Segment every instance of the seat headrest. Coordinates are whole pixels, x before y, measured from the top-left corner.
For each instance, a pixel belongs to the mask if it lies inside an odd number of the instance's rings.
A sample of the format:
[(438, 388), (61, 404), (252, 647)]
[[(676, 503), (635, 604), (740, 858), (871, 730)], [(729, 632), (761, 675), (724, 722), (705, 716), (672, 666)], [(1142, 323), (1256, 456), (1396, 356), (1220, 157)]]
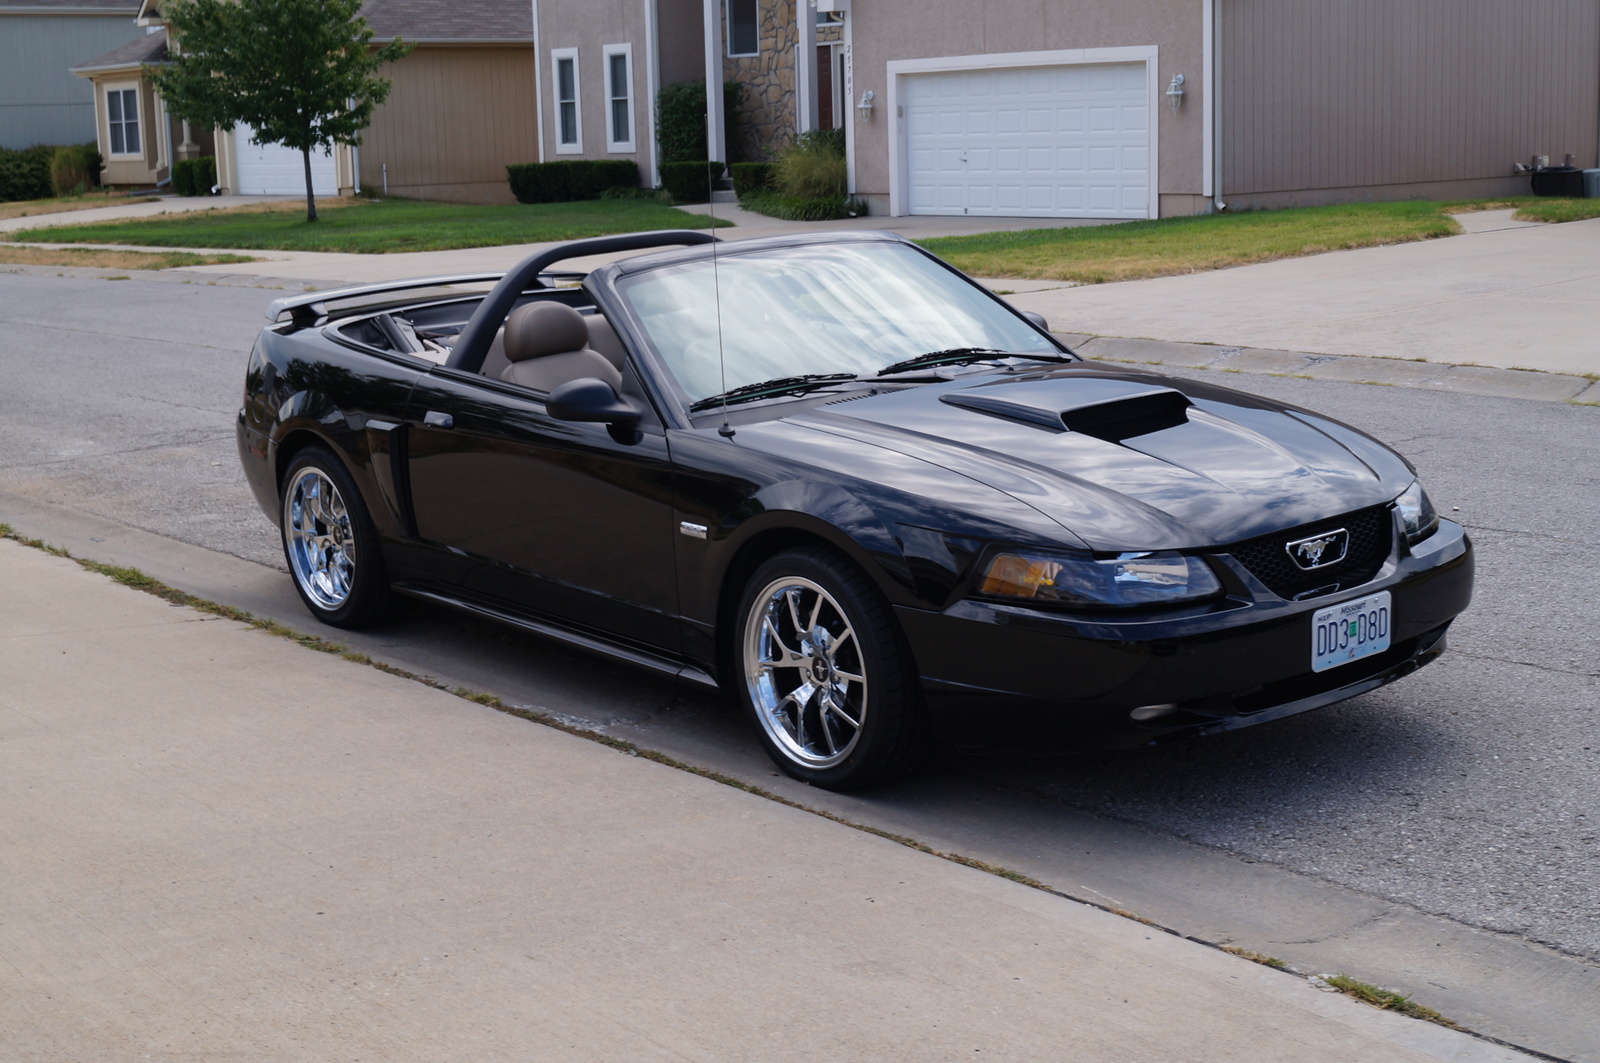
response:
[(579, 312), (566, 304), (555, 302), (537, 302), (518, 307), (508, 316), (504, 328), (504, 352), (508, 360), (514, 363), (534, 358), (580, 350), (586, 347), (589, 335), (586, 322)]

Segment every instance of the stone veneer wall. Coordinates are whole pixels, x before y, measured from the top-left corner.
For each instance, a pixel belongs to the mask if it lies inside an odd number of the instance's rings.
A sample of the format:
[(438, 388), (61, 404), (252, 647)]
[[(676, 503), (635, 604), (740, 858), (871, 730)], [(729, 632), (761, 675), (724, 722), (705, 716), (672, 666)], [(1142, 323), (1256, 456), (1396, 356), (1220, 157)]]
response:
[(737, 114), (739, 144), (729, 143), (730, 154), (735, 160), (768, 161), (793, 140), (796, 122), (794, 72), (794, 52), (798, 42), (798, 28), (796, 24), (796, 0), (760, 0), (760, 53), (755, 57), (724, 58), (724, 79), (744, 84), (744, 101)]

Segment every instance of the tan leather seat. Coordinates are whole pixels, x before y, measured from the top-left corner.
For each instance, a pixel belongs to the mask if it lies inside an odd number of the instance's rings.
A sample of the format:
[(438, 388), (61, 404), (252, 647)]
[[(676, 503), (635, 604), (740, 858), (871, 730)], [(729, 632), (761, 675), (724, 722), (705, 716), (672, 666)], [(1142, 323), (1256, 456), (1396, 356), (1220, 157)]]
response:
[(537, 302), (518, 307), (508, 316), (504, 328), (504, 353), (510, 364), (499, 374), (503, 381), (545, 392), (571, 380), (591, 377), (605, 381), (614, 388), (620, 388), (622, 380), (620, 370), (600, 354), (588, 348), (589, 330), (583, 316), (570, 306), (554, 302)]
[(626, 350), (615, 329), (603, 314), (597, 312), (585, 318), (588, 330), (588, 347), (602, 355), (620, 371), (624, 367), (626, 360)]

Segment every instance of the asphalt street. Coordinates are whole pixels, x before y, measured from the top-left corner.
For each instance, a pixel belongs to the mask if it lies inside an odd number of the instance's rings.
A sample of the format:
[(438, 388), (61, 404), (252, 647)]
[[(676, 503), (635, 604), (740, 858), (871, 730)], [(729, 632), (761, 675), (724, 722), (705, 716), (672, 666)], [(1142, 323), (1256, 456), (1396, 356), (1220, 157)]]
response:
[[(1030, 761), (948, 758), (933, 771), (1046, 803), (1060, 803), (1482, 927), (1514, 934), (1579, 956), (1600, 957), (1600, 679), (1594, 632), (1600, 629), (1600, 565), (1595, 565), (1592, 529), (1600, 526), (1600, 409), (1554, 403), (1196, 370), (1193, 375), (1287, 399), (1346, 420), (1397, 446), (1415, 462), (1445, 514), (1467, 523), (1479, 547), (1478, 600), (1452, 633), (1452, 650), (1441, 662), (1398, 684), (1337, 707), (1225, 737), (1117, 755)], [(256, 507), (238, 472), (232, 432), (244, 361), (272, 291), (197, 283), (0, 274), (0, 491), (101, 517), (281, 569), (275, 530)], [(528, 699), (577, 720), (605, 726), (648, 717), (658, 727), (687, 727), (729, 743), (756, 744), (713, 698), (509, 637), (476, 650), (548, 676)], [(423, 612), (388, 637), (450, 645), (453, 621)]]

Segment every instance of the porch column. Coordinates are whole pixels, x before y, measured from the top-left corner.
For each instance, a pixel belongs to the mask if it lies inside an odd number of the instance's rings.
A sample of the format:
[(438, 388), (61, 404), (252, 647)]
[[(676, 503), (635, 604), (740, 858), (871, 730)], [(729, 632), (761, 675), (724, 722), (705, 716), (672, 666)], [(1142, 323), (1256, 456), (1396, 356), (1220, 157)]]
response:
[(726, 162), (725, 126), (723, 108), (723, 61), (721, 0), (703, 0), (704, 46), (706, 69), (706, 87), (708, 154), (712, 161)]
[(199, 152), (199, 146), (193, 139), (192, 127), (188, 120), (181, 121), (182, 141), (177, 149), (177, 156), (179, 160), (188, 160), (196, 158)]
[(796, 0), (797, 40), (795, 63), (795, 105), (797, 134), (819, 128), (817, 64), (817, 45), (815, 0)]

